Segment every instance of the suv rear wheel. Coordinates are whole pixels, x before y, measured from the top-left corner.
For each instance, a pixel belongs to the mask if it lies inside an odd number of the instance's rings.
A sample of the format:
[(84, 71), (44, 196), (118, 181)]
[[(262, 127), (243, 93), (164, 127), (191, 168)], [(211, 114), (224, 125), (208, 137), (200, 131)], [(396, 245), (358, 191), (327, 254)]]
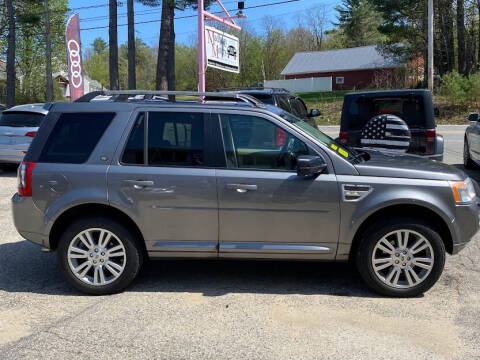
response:
[(124, 226), (108, 218), (96, 217), (90, 217), (78, 221), (69, 226), (60, 239), (57, 254), (62, 273), (68, 282), (77, 289), (88, 294), (101, 295), (115, 293), (121, 291), (131, 283), (139, 272), (143, 258), (143, 254), (131, 232)]
[(464, 143), (463, 160), (465, 168), (470, 169), (474, 169), (476, 168), (476, 164), (473, 161), (470, 156), (469, 146), (467, 138), (465, 138), (464, 141)]
[(389, 222), (378, 224), (367, 232), (360, 245), (357, 255), (357, 264), (360, 274), (368, 285), (377, 292), (383, 295), (395, 297), (408, 297), (420, 295), (432, 287), (441, 275), (445, 262), (445, 249), (443, 241), (437, 232), (429, 225), (415, 219), (404, 218)]

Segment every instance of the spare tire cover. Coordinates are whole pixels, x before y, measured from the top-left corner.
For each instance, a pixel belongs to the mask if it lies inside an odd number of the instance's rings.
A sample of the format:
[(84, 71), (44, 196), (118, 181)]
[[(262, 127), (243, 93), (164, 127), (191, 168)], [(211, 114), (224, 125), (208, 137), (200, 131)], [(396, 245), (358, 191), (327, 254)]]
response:
[(411, 133), (407, 123), (397, 116), (389, 114), (382, 114), (376, 116), (369, 120), (362, 130), (361, 135), (361, 146), (367, 148), (383, 149), (388, 151), (399, 152), (406, 152), (410, 146), (411, 138)]

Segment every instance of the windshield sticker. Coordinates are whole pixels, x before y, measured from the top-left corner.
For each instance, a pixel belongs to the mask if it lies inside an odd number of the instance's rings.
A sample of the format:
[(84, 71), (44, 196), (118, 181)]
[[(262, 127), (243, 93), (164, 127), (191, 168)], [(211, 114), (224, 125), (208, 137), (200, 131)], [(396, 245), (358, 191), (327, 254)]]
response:
[(339, 154), (346, 158), (348, 158), (349, 155), (347, 151), (340, 147), (335, 144), (331, 144), (330, 147)]

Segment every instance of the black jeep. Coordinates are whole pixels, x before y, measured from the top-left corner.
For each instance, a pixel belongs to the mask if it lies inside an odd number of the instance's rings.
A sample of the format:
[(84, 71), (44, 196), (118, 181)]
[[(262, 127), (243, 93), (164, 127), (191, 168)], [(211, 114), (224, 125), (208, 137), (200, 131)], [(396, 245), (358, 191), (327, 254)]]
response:
[(428, 157), (433, 160), (442, 161), (443, 157), (444, 143), (443, 136), (436, 134), (435, 114), (430, 91), (426, 90), (395, 90), (393, 91), (374, 91), (349, 93), (345, 95), (340, 126), (339, 143), (355, 148), (366, 147), (362, 140), (362, 133), (364, 134), (368, 123), (375, 117), (386, 114), (394, 115), (404, 121), (408, 127), (411, 139), (406, 153)]

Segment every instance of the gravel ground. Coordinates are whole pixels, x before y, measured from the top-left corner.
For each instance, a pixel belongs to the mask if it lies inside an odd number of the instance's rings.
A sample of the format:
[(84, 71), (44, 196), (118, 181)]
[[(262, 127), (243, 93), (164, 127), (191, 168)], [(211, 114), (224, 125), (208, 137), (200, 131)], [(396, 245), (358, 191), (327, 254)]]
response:
[[(0, 359), (89, 359), (93, 358), (166, 359), (371, 359), (480, 359), (480, 244), (478, 235), (460, 255), (448, 257), (445, 271), (438, 284), (422, 297), (399, 300), (379, 297), (367, 290), (355, 270), (346, 264), (179, 261), (154, 262), (147, 265), (136, 283), (122, 294), (103, 297), (84, 296), (72, 290), (63, 280), (58, 272), (55, 254), (41, 254), (39, 247), (22, 240), (15, 230), (11, 219), (10, 198), (15, 190), (16, 182), (14, 171), (0, 172)], [(455, 164), (461, 163), (462, 128), (444, 128), (447, 144), (446, 161)], [(472, 176), (479, 180), (480, 173), (473, 172)]]

